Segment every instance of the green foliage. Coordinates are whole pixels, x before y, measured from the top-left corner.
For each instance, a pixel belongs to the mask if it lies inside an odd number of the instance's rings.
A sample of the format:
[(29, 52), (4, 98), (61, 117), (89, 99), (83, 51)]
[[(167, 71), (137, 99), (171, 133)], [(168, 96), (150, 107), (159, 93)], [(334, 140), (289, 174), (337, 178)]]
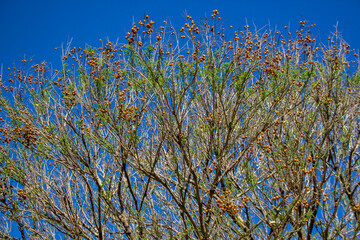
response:
[[(19, 71), (11, 73), (17, 80), (9, 79), (10, 84), (4, 84), (0, 97), (1, 113), (0, 141), (0, 214), (6, 222), (16, 224), (27, 237), (40, 236), (44, 239), (52, 239), (54, 234), (64, 239), (314, 239), (358, 238), (360, 230), (359, 183), (359, 146), (360, 76), (349, 46), (336, 34), (336, 46), (317, 45), (311, 33), (314, 26), (301, 21), (296, 37), (292, 37), (285, 26), (283, 32), (271, 29), (251, 32), (248, 26), (230, 35), (222, 27), (217, 18), (218, 12), (214, 10), (211, 20), (199, 24), (188, 15), (184, 28), (176, 31), (165, 23), (157, 28), (148, 17), (134, 25), (126, 37), (128, 44), (116, 45), (110, 42), (99, 48), (69, 49), (64, 52), (62, 70), (51, 70), (46, 63), (32, 65), (29, 72)], [(11, 231), (2, 226), (0, 237), (11, 238)]]

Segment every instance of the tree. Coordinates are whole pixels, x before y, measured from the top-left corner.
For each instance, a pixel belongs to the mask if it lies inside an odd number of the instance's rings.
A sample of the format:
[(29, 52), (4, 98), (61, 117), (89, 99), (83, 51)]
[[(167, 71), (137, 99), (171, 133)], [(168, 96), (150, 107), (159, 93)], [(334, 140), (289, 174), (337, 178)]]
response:
[(312, 32), (315, 25), (301, 21), (294, 37), (286, 26), (283, 30), (269, 29), (251, 31), (247, 25), (241, 30), (230, 32), (232, 28), (222, 28), (218, 11), (214, 10), (211, 19), (195, 21), (187, 15), (185, 26), (178, 31), (164, 21), (157, 29), (148, 16), (134, 24), (123, 45), (109, 42), (101, 48), (63, 48), (62, 70), (54, 70), (45, 62), (28, 67), (29, 59), (9, 72), (8, 83), (3, 83), (1, 95), (1, 169), (0, 208), (2, 220), (0, 237), (11, 238), (11, 226), (17, 226), (23, 239), (283, 239), (358, 239), (360, 230), (359, 187), (360, 183), (359, 152), (360, 75), (358, 57), (338, 33), (330, 35), (327, 45), (316, 42)]

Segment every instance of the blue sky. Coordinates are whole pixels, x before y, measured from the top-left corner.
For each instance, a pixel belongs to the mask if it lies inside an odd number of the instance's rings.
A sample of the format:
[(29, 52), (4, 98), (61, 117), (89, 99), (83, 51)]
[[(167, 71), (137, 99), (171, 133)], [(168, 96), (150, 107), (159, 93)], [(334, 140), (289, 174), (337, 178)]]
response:
[(59, 1), (49, 0), (11, 0), (0, 0), (0, 64), (5, 69), (19, 63), (25, 55), (26, 59), (32, 58), (37, 62), (45, 61), (50, 62), (56, 67), (60, 65), (60, 52), (53, 50), (72, 39), (72, 46), (84, 48), (86, 43), (96, 47), (102, 46), (98, 39), (108, 39), (115, 42), (118, 37), (120, 42), (125, 42), (124, 35), (131, 27), (132, 21), (142, 19), (146, 13), (155, 21), (161, 21), (169, 17), (173, 26), (181, 26), (187, 13), (194, 18), (198, 18), (211, 15), (213, 9), (218, 9), (227, 26), (242, 27), (247, 21), (250, 26), (262, 27), (269, 23), (273, 26), (281, 27), (288, 25), (297, 27), (299, 21), (305, 19), (317, 24), (320, 34), (326, 36), (330, 31), (334, 31), (334, 26), (338, 22), (339, 30), (352, 48), (360, 49), (360, 0), (335, 0), (291, 1), (261, 0), (255, 1), (203, 0), (199, 1), (193, 0), (145, 1), (139, 0), (117, 1), (113, 0), (91, 1), (63, 0)]

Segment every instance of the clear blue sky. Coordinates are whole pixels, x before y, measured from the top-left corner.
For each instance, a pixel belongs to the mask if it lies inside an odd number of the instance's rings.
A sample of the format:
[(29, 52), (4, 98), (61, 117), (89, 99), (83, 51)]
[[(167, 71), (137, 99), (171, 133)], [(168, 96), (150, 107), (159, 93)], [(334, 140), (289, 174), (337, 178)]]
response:
[(168, 16), (175, 27), (183, 24), (185, 13), (197, 18), (211, 15), (213, 9), (218, 9), (222, 18), (226, 23), (235, 27), (242, 27), (247, 19), (249, 26), (255, 25), (261, 27), (269, 23), (281, 27), (285, 25), (298, 26), (298, 22), (305, 19), (317, 24), (319, 32), (324, 35), (334, 30), (334, 26), (339, 21), (339, 29), (345, 39), (353, 48), (360, 49), (360, 0), (329, 0), (295, 1), (289, 0), (285, 1), (267, 0), (249, 1), (209, 0), (186, 0), (182, 1), (174, 0), (160, 1), (156, 0), (146, 1), (138, 0), (116, 1), (104, 0), (100, 1), (84, 0), (79, 1), (75, 0), (0, 0), (0, 63), (5, 69), (19, 63), (25, 56), (27, 59), (32, 58), (37, 62), (45, 60), (59, 67), (60, 61), (60, 52), (53, 49), (73, 39), (72, 46), (83, 47), (87, 44), (97, 47), (101, 46), (99, 38), (115, 41), (118, 37), (121, 42), (125, 42), (124, 35), (131, 27), (132, 21), (141, 19), (146, 14), (156, 21), (162, 21)]

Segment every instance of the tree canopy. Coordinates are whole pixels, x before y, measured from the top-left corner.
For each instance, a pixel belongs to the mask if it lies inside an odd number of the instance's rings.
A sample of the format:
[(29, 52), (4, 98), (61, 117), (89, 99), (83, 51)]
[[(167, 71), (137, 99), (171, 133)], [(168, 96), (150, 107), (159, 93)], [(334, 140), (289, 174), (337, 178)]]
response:
[(0, 238), (12, 238), (16, 228), (23, 239), (320, 239), (358, 239), (360, 230), (360, 180), (359, 149), (360, 77), (358, 56), (336, 31), (323, 43), (314, 37), (315, 25), (302, 20), (294, 33), (286, 26), (280, 29), (244, 27), (236, 30), (221, 23), (218, 11), (214, 10), (211, 18), (196, 20), (187, 15), (184, 27), (176, 29), (166, 22), (154, 22), (147, 16), (135, 23), (127, 34), (124, 44), (108, 42), (99, 47), (80, 48), (68, 46), (62, 49), (62, 68), (57, 70), (45, 62), (35, 64), (29, 59), (1, 74), (0, 113)]

